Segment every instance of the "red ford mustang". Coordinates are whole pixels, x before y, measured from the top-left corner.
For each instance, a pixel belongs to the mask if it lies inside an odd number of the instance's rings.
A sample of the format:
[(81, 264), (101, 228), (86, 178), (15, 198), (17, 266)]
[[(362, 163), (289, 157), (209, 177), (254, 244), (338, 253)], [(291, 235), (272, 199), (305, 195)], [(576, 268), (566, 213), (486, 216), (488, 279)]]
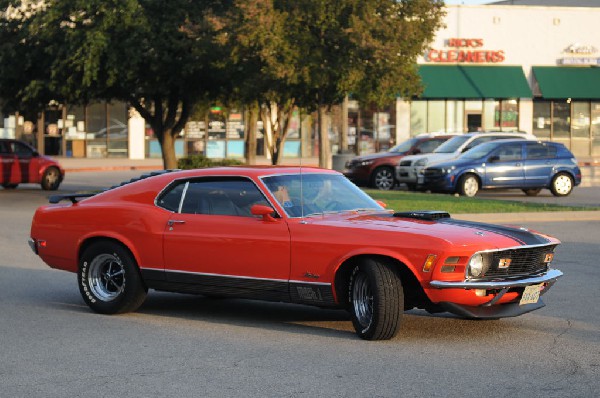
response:
[(540, 297), (563, 273), (550, 267), (559, 240), (524, 229), (455, 220), (444, 212), (424, 211), (400, 213), (385, 209), (337, 172), (312, 168), (282, 167), (229, 167), (184, 171), (152, 173), (94, 195), (60, 195), (49, 198), (53, 204), (38, 208), (32, 222), (30, 247), (51, 267), (78, 273), (79, 288), (85, 302), (96, 312), (109, 314), (134, 311), (142, 304), (149, 289), (175, 292), (279, 301), (349, 309), (358, 336), (371, 340), (391, 338), (398, 332), (404, 310), (419, 308), (432, 312), (448, 311), (469, 318), (498, 318), (518, 315), (543, 307)]

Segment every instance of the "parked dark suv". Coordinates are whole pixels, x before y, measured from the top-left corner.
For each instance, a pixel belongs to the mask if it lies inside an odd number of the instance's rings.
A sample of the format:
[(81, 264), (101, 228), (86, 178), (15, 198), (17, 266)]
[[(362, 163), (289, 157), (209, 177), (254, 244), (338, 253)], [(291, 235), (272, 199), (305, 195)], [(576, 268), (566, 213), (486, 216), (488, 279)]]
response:
[(44, 190), (57, 190), (64, 177), (64, 171), (57, 162), (46, 156), (41, 155), (32, 147), (24, 142), (12, 139), (0, 139), (0, 185), (6, 189), (13, 189), (22, 183), (29, 183), (40, 184)]
[(346, 168), (343, 172), (345, 176), (358, 185), (365, 185), (384, 190), (392, 189), (396, 184), (394, 168), (404, 156), (431, 152), (444, 142), (453, 137), (453, 135), (446, 134), (442, 135), (438, 134), (421, 134), (405, 141), (392, 148), (388, 151), (357, 157), (347, 162)]

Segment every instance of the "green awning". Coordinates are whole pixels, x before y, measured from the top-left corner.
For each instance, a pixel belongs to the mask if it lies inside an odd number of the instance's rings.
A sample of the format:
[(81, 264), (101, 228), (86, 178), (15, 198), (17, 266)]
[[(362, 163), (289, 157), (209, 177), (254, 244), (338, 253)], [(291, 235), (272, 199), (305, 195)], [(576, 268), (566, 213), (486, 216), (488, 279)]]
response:
[(498, 99), (515, 98), (532, 98), (532, 93), (524, 74), (521, 66), (485, 66), (463, 65), (419, 65), (419, 73), (423, 81), (424, 91), (421, 98), (428, 99), (454, 98), (458, 99), (481, 98), (494, 98)]
[(567, 98), (580, 99), (600, 99), (600, 68), (596, 67), (579, 67), (575, 66), (569, 67), (544, 67), (540, 66), (532, 68), (543, 98), (554, 99), (563, 99)]

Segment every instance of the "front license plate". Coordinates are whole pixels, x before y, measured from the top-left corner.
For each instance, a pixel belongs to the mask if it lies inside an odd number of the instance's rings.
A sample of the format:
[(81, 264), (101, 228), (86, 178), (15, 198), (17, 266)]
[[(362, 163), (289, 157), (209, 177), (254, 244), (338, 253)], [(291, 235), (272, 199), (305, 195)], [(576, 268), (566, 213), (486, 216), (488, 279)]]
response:
[(522, 297), (519, 304), (522, 305), (536, 303), (538, 302), (542, 284), (537, 284), (539, 285), (533, 285), (527, 286), (524, 290)]
[(423, 184), (424, 182), (424, 177), (423, 175), (419, 175), (418, 177), (417, 175), (417, 184)]

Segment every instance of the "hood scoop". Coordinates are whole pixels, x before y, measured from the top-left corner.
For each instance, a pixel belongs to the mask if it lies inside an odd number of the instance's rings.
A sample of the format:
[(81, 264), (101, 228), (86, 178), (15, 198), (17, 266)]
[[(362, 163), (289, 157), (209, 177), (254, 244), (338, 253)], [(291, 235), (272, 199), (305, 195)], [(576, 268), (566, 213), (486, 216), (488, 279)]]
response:
[(407, 218), (417, 219), (422, 220), (434, 221), (440, 219), (449, 218), (451, 217), (449, 213), (441, 211), (411, 211), (409, 212), (397, 212), (393, 214), (394, 217)]

